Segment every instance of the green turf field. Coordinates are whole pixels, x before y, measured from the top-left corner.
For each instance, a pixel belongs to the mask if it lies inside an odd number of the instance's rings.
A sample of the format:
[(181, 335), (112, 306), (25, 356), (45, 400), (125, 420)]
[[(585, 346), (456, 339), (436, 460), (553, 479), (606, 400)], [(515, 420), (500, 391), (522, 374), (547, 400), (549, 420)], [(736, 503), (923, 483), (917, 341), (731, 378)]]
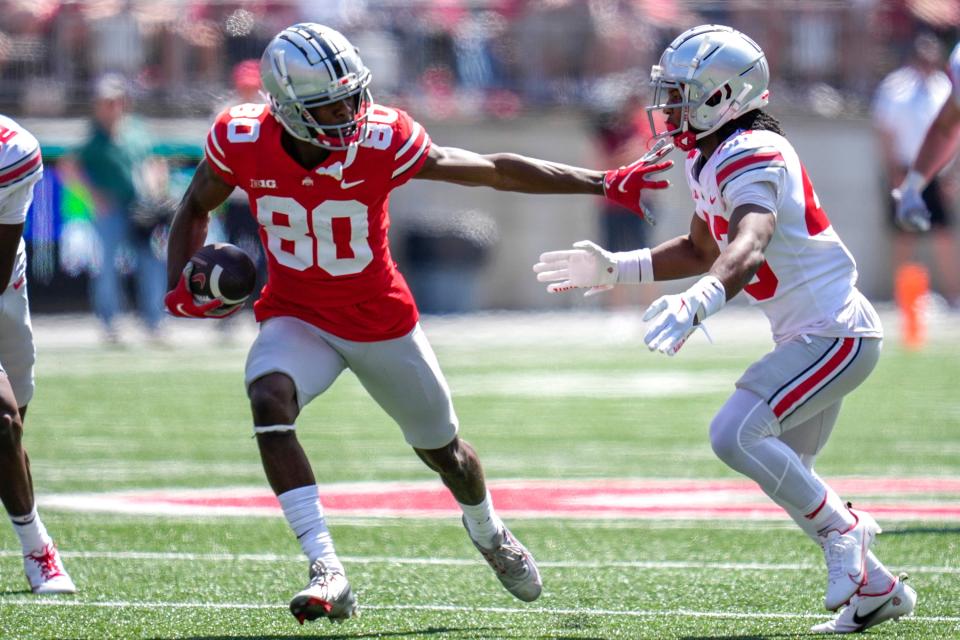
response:
[[(288, 598), (305, 584), (306, 564), (282, 517), (188, 517), (70, 512), (51, 508), (41, 511), (81, 592), (74, 596), (41, 599), (27, 592), (15, 536), (9, 528), (0, 538), (0, 638), (484, 638), (788, 638), (805, 636), (809, 625), (828, 619), (821, 606), (825, 571), (819, 551), (785, 520), (741, 524), (732, 521), (512, 519), (511, 528), (538, 557), (546, 586), (543, 597), (531, 605), (510, 598), (469, 543), (456, 519), (329, 519), (363, 615), (338, 627), (322, 621), (300, 627), (286, 609)], [(437, 351), (454, 393), (464, 436), (477, 447), (490, 479), (737, 478), (711, 453), (706, 427), (742, 369), (766, 350), (763, 343), (690, 344), (677, 358), (654, 357), (638, 341), (493, 341), (464, 332), (462, 340), (437, 340)], [(38, 389), (27, 419), (27, 441), (39, 496), (71, 492), (264, 486), (242, 386), (243, 345), (101, 351), (96, 345), (45, 347), (39, 339)], [(960, 477), (960, 343), (940, 339), (922, 353), (907, 353), (889, 344), (873, 377), (847, 400), (839, 424), (817, 467), (822, 476)], [(432, 479), (386, 417), (348, 373), (297, 422), (320, 483)], [(874, 548), (889, 567), (909, 571), (920, 598), (916, 618), (871, 629), (870, 635), (887, 638), (957, 638), (960, 633), (960, 521), (881, 521), (886, 530)], [(918, 496), (930, 504), (960, 496)]]

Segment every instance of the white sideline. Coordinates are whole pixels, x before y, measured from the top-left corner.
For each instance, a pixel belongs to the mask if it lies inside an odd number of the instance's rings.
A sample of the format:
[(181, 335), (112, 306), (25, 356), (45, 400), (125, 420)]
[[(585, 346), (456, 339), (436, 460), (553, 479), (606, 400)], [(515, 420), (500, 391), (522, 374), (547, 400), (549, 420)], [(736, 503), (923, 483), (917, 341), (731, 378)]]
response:
[[(529, 608), (487, 607), (444, 605), (376, 605), (362, 604), (360, 610), (385, 611), (405, 610), (413, 611), (461, 612), (528, 615), (533, 614), (610, 616), (632, 617), (636, 618), (691, 617), (722, 619), (827, 619), (830, 615), (807, 613), (743, 612), (701, 611), (682, 609), (657, 611), (653, 610), (634, 611), (628, 610), (550, 608), (541, 607)], [(0, 607), (5, 605), (28, 606), (63, 606), (109, 608), (179, 609), (287, 610), (287, 605), (211, 602), (153, 602), (119, 601), (87, 602), (74, 600), (47, 598), (16, 598), (8, 599), (0, 598)], [(960, 622), (960, 616), (907, 616), (901, 621), (927, 622)]]
[[(538, 561), (539, 567), (581, 569), (590, 568), (625, 568), (673, 570), (704, 569), (742, 571), (793, 571), (822, 570), (821, 564), (780, 563), (755, 563), (679, 561)], [(78, 551), (60, 550), (61, 555), (66, 558), (125, 560), (239, 562), (303, 562), (303, 556), (296, 554), (253, 554), (129, 551), (114, 552), (110, 551)], [(479, 564), (475, 559), (377, 556), (345, 556), (339, 556), (346, 564), (391, 564), (429, 566), (471, 566)], [(960, 574), (960, 567), (942, 566), (908, 566), (890, 568), (895, 571), (938, 574)], [(0, 557), (21, 557), (21, 552), (13, 550), (0, 550)]]

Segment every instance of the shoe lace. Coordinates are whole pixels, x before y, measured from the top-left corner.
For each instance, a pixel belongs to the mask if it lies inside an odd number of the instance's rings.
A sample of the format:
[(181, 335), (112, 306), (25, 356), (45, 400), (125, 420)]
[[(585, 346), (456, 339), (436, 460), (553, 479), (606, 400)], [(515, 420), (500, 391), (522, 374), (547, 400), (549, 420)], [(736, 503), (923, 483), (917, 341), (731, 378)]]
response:
[(44, 579), (49, 579), (58, 576), (62, 574), (57, 562), (56, 551), (53, 545), (48, 544), (39, 553), (28, 553), (25, 557), (35, 563), (39, 568)]
[(524, 577), (528, 571), (526, 564), (526, 554), (522, 546), (515, 540), (505, 533), (501, 545), (490, 554), (490, 558), (496, 569), (501, 574), (516, 578)]
[(835, 535), (827, 539), (824, 544), (824, 553), (828, 571), (828, 575), (830, 579), (834, 580), (842, 578), (844, 574), (844, 556), (846, 552), (846, 547), (840, 535)]
[(334, 570), (328, 569), (322, 560), (317, 559), (311, 567), (309, 587), (319, 587), (328, 588), (336, 573)]

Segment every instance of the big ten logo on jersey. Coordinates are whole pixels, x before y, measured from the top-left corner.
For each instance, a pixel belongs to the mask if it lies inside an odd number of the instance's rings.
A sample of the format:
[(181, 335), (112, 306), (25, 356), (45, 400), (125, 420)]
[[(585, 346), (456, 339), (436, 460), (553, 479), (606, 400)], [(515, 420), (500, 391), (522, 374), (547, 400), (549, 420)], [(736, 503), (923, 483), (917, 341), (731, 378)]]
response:
[(227, 130), (227, 138), (231, 143), (253, 142), (258, 139), (260, 131), (260, 117), (266, 108), (265, 104), (246, 103), (232, 107), (228, 113), (231, 119), (228, 123)]
[(369, 107), (367, 114), (367, 132), (365, 138), (359, 146), (381, 150), (389, 149), (392, 139), (394, 130), (392, 125), (398, 120), (399, 116), (397, 112), (389, 107), (374, 104)]

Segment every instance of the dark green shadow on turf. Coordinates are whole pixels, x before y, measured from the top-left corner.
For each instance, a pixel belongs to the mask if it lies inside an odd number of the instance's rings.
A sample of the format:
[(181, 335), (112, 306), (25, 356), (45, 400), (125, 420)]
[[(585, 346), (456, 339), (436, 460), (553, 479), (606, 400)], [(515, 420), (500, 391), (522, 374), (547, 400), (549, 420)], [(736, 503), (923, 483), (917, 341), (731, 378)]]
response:
[[(425, 629), (406, 631), (379, 631), (344, 633), (340, 633), (332, 635), (302, 635), (298, 634), (286, 635), (264, 635), (260, 634), (242, 635), (189, 636), (181, 640), (249, 640), (255, 638), (259, 640), (291, 640), (297, 638), (311, 640), (341, 640), (345, 638), (363, 638), (412, 637), (454, 633), (460, 632), (481, 633), (503, 632), (502, 628), (480, 627), (429, 627)], [(166, 640), (165, 636), (147, 639), (148, 640)], [(492, 635), (488, 637), (499, 637)]]
[(808, 633), (777, 633), (773, 634), (766, 634), (758, 635), (754, 634), (742, 635), (732, 635), (728, 634), (722, 635), (698, 636), (682, 636), (677, 640), (765, 640), (775, 638), (801, 638), (814, 634)]

